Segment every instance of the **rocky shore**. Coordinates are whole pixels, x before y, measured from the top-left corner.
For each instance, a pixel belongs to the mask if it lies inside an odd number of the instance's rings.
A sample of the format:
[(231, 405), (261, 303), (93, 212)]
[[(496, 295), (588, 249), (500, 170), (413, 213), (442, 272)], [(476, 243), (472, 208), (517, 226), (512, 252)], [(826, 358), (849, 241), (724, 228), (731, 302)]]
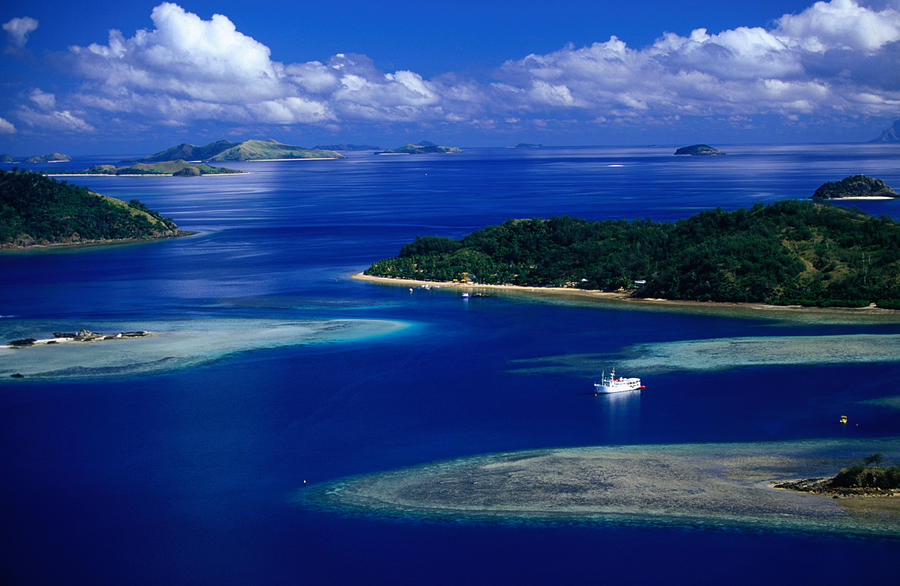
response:
[(62, 343), (81, 342), (92, 342), (130, 338), (137, 338), (151, 335), (151, 332), (145, 331), (130, 331), (107, 334), (94, 332), (86, 329), (81, 329), (76, 332), (54, 332), (52, 338), (39, 339), (33, 338), (26, 338), (9, 341), (5, 347), (10, 348), (23, 348), (38, 345), (45, 345)]

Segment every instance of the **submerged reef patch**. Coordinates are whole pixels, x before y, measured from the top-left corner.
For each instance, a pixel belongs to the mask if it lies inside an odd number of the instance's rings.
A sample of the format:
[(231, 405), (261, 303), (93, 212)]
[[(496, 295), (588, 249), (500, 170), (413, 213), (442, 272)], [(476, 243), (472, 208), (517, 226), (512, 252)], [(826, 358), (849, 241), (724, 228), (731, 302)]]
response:
[[(53, 337), (51, 343), (31, 344), (23, 347), (9, 346), (0, 347), (0, 381), (21, 380), (44, 380), (147, 375), (209, 363), (235, 353), (277, 347), (351, 341), (393, 333), (409, 326), (406, 322), (383, 320), (349, 319), (318, 320), (270, 319), (211, 319), (188, 320), (150, 320), (137, 323), (113, 322), (91, 323), (92, 328), (105, 331), (143, 330), (147, 335), (112, 340), (77, 343), (59, 343)], [(0, 339), (10, 340), (49, 336), (39, 333), (62, 329), (79, 329), (63, 323), (41, 323), (25, 320), (4, 320), (0, 333)]]
[(861, 440), (822, 440), (729, 444), (687, 444), (566, 448), (492, 454), (343, 479), (299, 490), (296, 499), (301, 506), (380, 516), (505, 522), (526, 521), (561, 523), (666, 524), (685, 526), (741, 527), (765, 530), (822, 532), (900, 538), (900, 515), (885, 512), (876, 499), (838, 499), (777, 489), (773, 485), (784, 480), (829, 475), (868, 453), (877, 452), (894, 461), (900, 458), (900, 438)]

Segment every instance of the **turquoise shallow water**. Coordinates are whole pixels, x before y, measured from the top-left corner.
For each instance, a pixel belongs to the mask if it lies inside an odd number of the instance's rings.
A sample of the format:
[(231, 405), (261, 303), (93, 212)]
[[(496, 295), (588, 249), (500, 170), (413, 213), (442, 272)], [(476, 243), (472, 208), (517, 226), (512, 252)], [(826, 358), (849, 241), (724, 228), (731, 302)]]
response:
[[(900, 362), (883, 357), (867, 362), (797, 360), (788, 343), (776, 361), (747, 362), (757, 354), (734, 350), (733, 340), (900, 335), (898, 324), (789, 322), (750, 317), (658, 312), (500, 297), (463, 299), (448, 290), (417, 291), (352, 281), (348, 276), (420, 234), (455, 236), (512, 217), (569, 215), (593, 218), (648, 217), (670, 221), (710, 207), (734, 208), (810, 193), (823, 182), (862, 171), (900, 186), (896, 147), (864, 146), (736, 147), (714, 160), (673, 158), (669, 149), (471, 150), (454, 157), (389, 158), (355, 154), (341, 161), (240, 164), (253, 174), (218, 178), (70, 178), (122, 199), (137, 198), (199, 234), (190, 238), (126, 246), (0, 255), (0, 330), (23, 336), (57, 329), (57, 323), (103, 331), (118, 324), (244, 324), (301, 323), (351, 319), (415, 325), (386, 335), (254, 349), (190, 346), (190, 367), (148, 374), (48, 381), (23, 380), (0, 384), (0, 456), (4, 469), (3, 578), (11, 583), (204, 583), (589, 582), (601, 581), (694, 583), (811, 580), (826, 582), (843, 571), (871, 581), (884, 576), (874, 559), (896, 556), (896, 542), (727, 529), (695, 530), (650, 526), (590, 527), (479, 526), (355, 517), (296, 508), (290, 498), (303, 485), (474, 454), (549, 447), (897, 436), (900, 412), (877, 401), (897, 394)], [(592, 396), (593, 371), (657, 352), (657, 365), (633, 363), (649, 388), (634, 397)], [(730, 348), (719, 369), (685, 368), (705, 355), (682, 350), (698, 339)], [(548, 357), (594, 357), (563, 369), (534, 370)], [(867, 211), (900, 217), (900, 201), (861, 203)], [(108, 160), (73, 161), (76, 168)]]

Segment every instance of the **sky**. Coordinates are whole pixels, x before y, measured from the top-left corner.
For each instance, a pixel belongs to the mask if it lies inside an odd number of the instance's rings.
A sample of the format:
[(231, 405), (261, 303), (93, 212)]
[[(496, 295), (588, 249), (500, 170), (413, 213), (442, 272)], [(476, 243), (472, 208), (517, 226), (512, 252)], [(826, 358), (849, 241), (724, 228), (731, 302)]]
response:
[(458, 0), (454, 2), (346, 0), (330, 3), (198, 1), (156, 2), (98, 0), (87, 4), (48, 0), (41, 2), (4, 2), (0, 8), (0, 84), (0, 151), (20, 156), (56, 151), (72, 154), (125, 154), (153, 152), (181, 142), (200, 144), (220, 139), (274, 138), (291, 144), (364, 143), (387, 147), (423, 140), (462, 146), (502, 146), (524, 142), (552, 145), (752, 144), (865, 142), (900, 118), (900, 0), (758, 1), (736, 3), (700, 1), (582, 1), (527, 3)]

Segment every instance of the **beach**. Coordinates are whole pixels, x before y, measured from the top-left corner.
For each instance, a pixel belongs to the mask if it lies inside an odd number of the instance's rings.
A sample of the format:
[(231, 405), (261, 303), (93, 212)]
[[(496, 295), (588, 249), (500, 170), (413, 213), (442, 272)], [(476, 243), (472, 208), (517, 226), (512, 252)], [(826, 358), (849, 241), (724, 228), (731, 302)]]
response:
[(891, 323), (900, 322), (900, 311), (869, 306), (860, 308), (840, 307), (806, 307), (797, 305), (779, 306), (761, 303), (751, 303), (673, 300), (654, 298), (636, 298), (625, 292), (613, 292), (556, 287), (532, 287), (512, 285), (499, 285), (458, 282), (439, 282), (374, 276), (356, 272), (351, 278), (362, 281), (415, 288), (446, 288), (467, 292), (539, 297), (580, 302), (591, 302), (640, 309), (676, 311), (737, 315), (741, 314), (774, 319), (813, 319), (827, 321), (833, 320), (840, 321), (847, 320), (854, 321), (873, 320), (879, 323)]

